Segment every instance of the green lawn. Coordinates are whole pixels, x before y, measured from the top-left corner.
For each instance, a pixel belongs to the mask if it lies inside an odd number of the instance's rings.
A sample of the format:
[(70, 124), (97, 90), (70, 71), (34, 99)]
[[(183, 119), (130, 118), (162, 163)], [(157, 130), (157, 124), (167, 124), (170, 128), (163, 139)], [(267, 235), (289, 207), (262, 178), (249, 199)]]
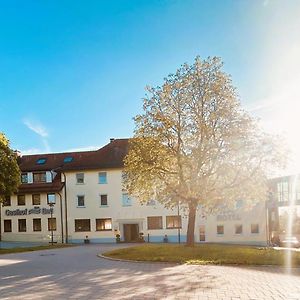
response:
[(46, 245), (27, 247), (21, 247), (5, 249), (0, 249), (0, 255), (3, 254), (17, 253), (34, 251), (43, 250), (54, 249), (61, 248), (72, 247), (72, 245), (58, 244), (54, 245)]
[[(187, 247), (183, 245), (161, 244), (143, 244), (143, 245), (110, 251), (103, 254), (105, 256), (121, 259), (143, 261), (166, 262), (171, 262), (197, 264), (228, 264), (251, 265), (284, 265), (285, 261), (285, 255), (286, 251), (276, 250), (269, 248), (232, 245), (206, 244), (196, 245), (193, 247)], [(300, 252), (296, 252), (292, 251), (292, 266), (300, 266)]]

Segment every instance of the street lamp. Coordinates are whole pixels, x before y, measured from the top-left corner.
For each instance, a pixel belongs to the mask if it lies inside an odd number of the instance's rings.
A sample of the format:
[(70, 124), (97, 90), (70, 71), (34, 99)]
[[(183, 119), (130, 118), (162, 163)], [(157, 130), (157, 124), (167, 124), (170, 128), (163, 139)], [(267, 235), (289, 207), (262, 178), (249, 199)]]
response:
[(47, 202), (50, 208), (51, 220), (51, 244), (52, 246), (54, 242), (53, 237), (53, 208), (56, 202), (56, 198), (55, 194), (47, 194)]

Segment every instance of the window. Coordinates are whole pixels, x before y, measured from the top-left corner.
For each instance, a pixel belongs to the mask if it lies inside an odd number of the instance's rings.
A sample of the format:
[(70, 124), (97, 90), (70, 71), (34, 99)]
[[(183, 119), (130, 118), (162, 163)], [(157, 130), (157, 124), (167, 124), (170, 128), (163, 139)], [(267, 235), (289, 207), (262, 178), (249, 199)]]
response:
[(77, 184), (84, 184), (84, 173), (77, 173), (76, 176), (76, 180)]
[(217, 234), (219, 235), (223, 235), (224, 233), (224, 226), (222, 225), (217, 225)]
[(240, 199), (236, 201), (235, 206), (236, 209), (239, 209), (243, 207), (243, 203), (244, 204), (242, 199)]
[(108, 204), (108, 199), (107, 195), (100, 195), (100, 206), (107, 206)]
[(25, 195), (18, 195), (17, 198), (17, 203), (19, 206), (24, 205), (25, 205)]
[(18, 219), (18, 231), (21, 232), (26, 232), (26, 219)]
[(50, 206), (55, 204), (56, 202), (56, 197), (55, 193), (50, 193), (48, 194), (47, 195), (47, 204), (50, 205)]
[(11, 197), (9, 196), (5, 196), (5, 199), (3, 203), (3, 206), (11, 206)]
[(33, 231), (41, 231), (41, 219), (39, 218), (35, 219), (33, 219)]
[(112, 229), (112, 219), (110, 218), (106, 218), (108, 219), (96, 219), (96, 231), (111, 231)]
[(162, 217), (160, 216), (154, 216), (152, 217), (147, 217), (148, 230), (157, 229), (161, 229), (163, 228), (162, 223)]
[(48, 218), (48, 231), (56, 231), (56, 218)]
[(242, 234), (243, 229), (241, 224), (237, 225), (235, 225), (235, 234)]
[(28, 183), (28, 174), (26, 173), (22, 173), (21, 176), (21, 183)]
[(41, 158), (37, 160), (36, 163), (36, 164), (41, 165), (46, 163), (46, 158)]
[(277, 182), (277, 191), (278, 201), (281, 202), (287, 202), (289, 199), (289, 183), (287, 181)]
[(259, 232), (259, 224), (251, 224), (251, 233), (254, 234), (258, 234)]
[(40, 201), (40, 194), (33, 194), (32, 197), (32, 205), (40, 205), (41, 204)]
[(46, 172), (34, 172), (33, 175), (33, 182), (36, 183), (45, 183), (46, 181)]
[(75, 219), (75, 232), (79, 232), (90, 231), (90, 219)]
[(130, 197), (129, 197), (127, 193), (123, 194), (122, 195), (122, 205), (125, 206), (130, 206), (132, 205), (132, 201)]
[(4, 232), (12, 232), (12, 221), (10, 220), (4, 220)]
[(105, 172), (100, 172), (99, 175), (99, 184), (106, 184), (107, 182), (107, 173)]
[(69, 156), (65, 157), (63, 161), (64, 163), (68, 163), (73, 161), (73, 157)]
[(85, 197), (83, 195), (79, 195), (78, 197), (77, 195), (77, 207), (85, 207)]
[(181, 216), (177, 216), (177, 215), (175, 216), (166, 216), (166, 225), (167, 229), (181, 228)]

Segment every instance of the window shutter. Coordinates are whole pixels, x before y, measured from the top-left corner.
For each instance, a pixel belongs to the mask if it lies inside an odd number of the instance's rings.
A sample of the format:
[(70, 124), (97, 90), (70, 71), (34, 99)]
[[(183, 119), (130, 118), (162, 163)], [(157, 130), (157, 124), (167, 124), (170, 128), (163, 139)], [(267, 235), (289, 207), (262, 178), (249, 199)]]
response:
[(46, 174), (46, 181), (47, 183), (51, 183), (52, 181), (52, 173), (49, 171), (47, 171)]
[(28, 183), (33, 183), (33, 173), (32, 172), (28, 172)]

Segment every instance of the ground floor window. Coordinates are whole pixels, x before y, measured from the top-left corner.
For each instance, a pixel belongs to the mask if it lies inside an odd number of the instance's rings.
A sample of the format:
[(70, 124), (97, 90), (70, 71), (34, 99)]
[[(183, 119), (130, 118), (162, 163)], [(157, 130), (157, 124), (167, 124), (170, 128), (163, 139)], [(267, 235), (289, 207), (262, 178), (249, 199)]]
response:
[(37, 219), (33, 219), (33, 231), (41, 231), (41, 219), (39, 218)]
[(152, 216), (147, 218), (148, 230), (158, 229), (162, 229), (163, 228), (162, 221), (162, 217), (160, 216)]
[(26, 219), (19, 219), (18, 222), (18, 231), (21, 232), (26, 232)]
[(243, 226), (240, 224), (236, 225), (235, 226), (235, 234), (242, 234), (243, 230)]
[(12, 232), (12, 221), (10, 220), (4, 220), (4, 232)]
[(181, 216), (176, 215), (174, 216), (166, 216), (166, 225), (167, 229), (181, 228)]
[(96, 231), (111, 231), (112, 229), (112, 220), (111, 218), (107, 218), (105, 219), (96, 219)]
[(259, 232), (259, 224), (251, 224), (251, 233), (254, 234), (258, 234)]
[(75, 231), (77, 232), (81, 232), (90, 231), (90, 219), (75, 219)]
[(48, 231), (56, 231), (56, 218), (48, 218)]
[(219, 235), (223, 235), (224, 233), (224, 226), (222, 225), (217, 225), (217, 234)]

